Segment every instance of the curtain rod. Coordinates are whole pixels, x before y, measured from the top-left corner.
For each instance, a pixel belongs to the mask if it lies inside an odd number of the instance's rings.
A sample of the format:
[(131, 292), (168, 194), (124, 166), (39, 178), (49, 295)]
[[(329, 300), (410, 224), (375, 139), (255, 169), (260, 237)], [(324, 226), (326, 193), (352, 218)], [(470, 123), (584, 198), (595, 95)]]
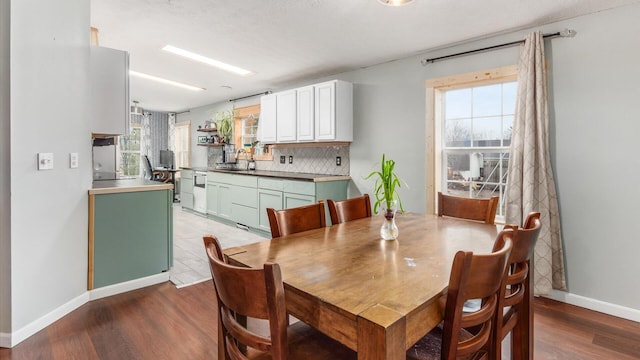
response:
[(230, 98), (229, 102), (235, 102), (235, 101), (244, 99), (256, 96), (265, 95), (267, 95), (271, 93), (271, 91), (267, 91), (259, 93), (249, 95), (242, 97), (231, 99)]
[[(526, 40), (518, 40), (520, 41), (515, 41), (501, 44), (478, 49), (447, 55), (433, 58), (423, 58), (420, 63), (424, 66), (430, 63), (456, 57), (497, 49), (507, 47), (518, 45), (524, 42)], [(569, 29), (564, 30), (556, 33), (544, 34), (542, 38), (569, 37), (574, 37), (577, 31)]]

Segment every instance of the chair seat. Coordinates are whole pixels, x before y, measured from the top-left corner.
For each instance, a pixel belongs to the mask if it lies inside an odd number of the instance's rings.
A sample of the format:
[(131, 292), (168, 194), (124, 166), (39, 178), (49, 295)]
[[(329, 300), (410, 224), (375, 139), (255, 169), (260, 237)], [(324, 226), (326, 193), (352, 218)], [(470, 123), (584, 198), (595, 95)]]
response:
[[(440, 360), (441, 358), (442, 339), (443, 331), (443, 323), (440, 323), (437, 327), (433, 329), (426, 335), (422, 338), (407, 351), (406, 356), (406, 360)], [(471, 333), (461, 328), (459, 337), (461, 341), (467, 340), (473, 337)], [(462, 357), (459, 359), (478, 359), (485, 358), (488, 356), (484, 355), (479, 357), (478, 356)]]
[[(287, 328), (289, 343), (289, 359), (296, 360), (346, 360), (357, 359), (357, 354), (343, 345), (325, 335), (300, 320)], [(254, 360), (271, 360), (271, 355), (264, 353), (259, 353), (254, 351), (248, 354), (249, 359)]]

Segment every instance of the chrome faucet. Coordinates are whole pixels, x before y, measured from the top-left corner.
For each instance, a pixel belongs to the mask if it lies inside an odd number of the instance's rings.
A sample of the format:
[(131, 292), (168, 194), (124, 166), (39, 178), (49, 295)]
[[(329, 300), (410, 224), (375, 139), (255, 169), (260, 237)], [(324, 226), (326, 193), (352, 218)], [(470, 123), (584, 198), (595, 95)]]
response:
[(242, 148), (238, 150), (236, 155), (236, 159), (239, 159), (240, 154), (243, 153), (245, 154), (246, 168), (245, 170), (248, 170), (249, 166), (249, 156), (245, 149), (243, 148)]

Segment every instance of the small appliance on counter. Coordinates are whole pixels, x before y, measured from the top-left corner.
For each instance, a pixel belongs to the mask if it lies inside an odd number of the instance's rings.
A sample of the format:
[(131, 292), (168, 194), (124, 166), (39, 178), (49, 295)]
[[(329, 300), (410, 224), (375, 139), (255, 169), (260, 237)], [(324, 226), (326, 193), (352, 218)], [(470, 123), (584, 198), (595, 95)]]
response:
[(93, 157), (93, 180), (111, 180), (118, 179), (119, 176), (118, 171), (118, 166), (115, 137), (106, 137), (104, 138), (95, 138), (93, 141), (93, 147), (92, 151)]

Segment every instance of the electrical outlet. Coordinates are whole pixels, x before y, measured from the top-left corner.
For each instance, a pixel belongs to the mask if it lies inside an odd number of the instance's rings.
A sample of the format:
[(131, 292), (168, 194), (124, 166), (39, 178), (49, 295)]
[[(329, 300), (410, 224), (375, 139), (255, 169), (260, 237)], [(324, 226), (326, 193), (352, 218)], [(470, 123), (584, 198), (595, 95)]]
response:
[(69, 167), (72, 168), (78, 168), (78, 153), (70, 153), (69, 161)]
[(288, 160), (289, 164), (293, 164), (293, 156), (290, 155)]
[(342, 157), (338, 156), (336, 158), (336, 166), (341, 166), (341, 158)]
[(283, 156), (280, 156), (280, 164), (285, 164), (286, 160), (286, 158), (283, 154)]

